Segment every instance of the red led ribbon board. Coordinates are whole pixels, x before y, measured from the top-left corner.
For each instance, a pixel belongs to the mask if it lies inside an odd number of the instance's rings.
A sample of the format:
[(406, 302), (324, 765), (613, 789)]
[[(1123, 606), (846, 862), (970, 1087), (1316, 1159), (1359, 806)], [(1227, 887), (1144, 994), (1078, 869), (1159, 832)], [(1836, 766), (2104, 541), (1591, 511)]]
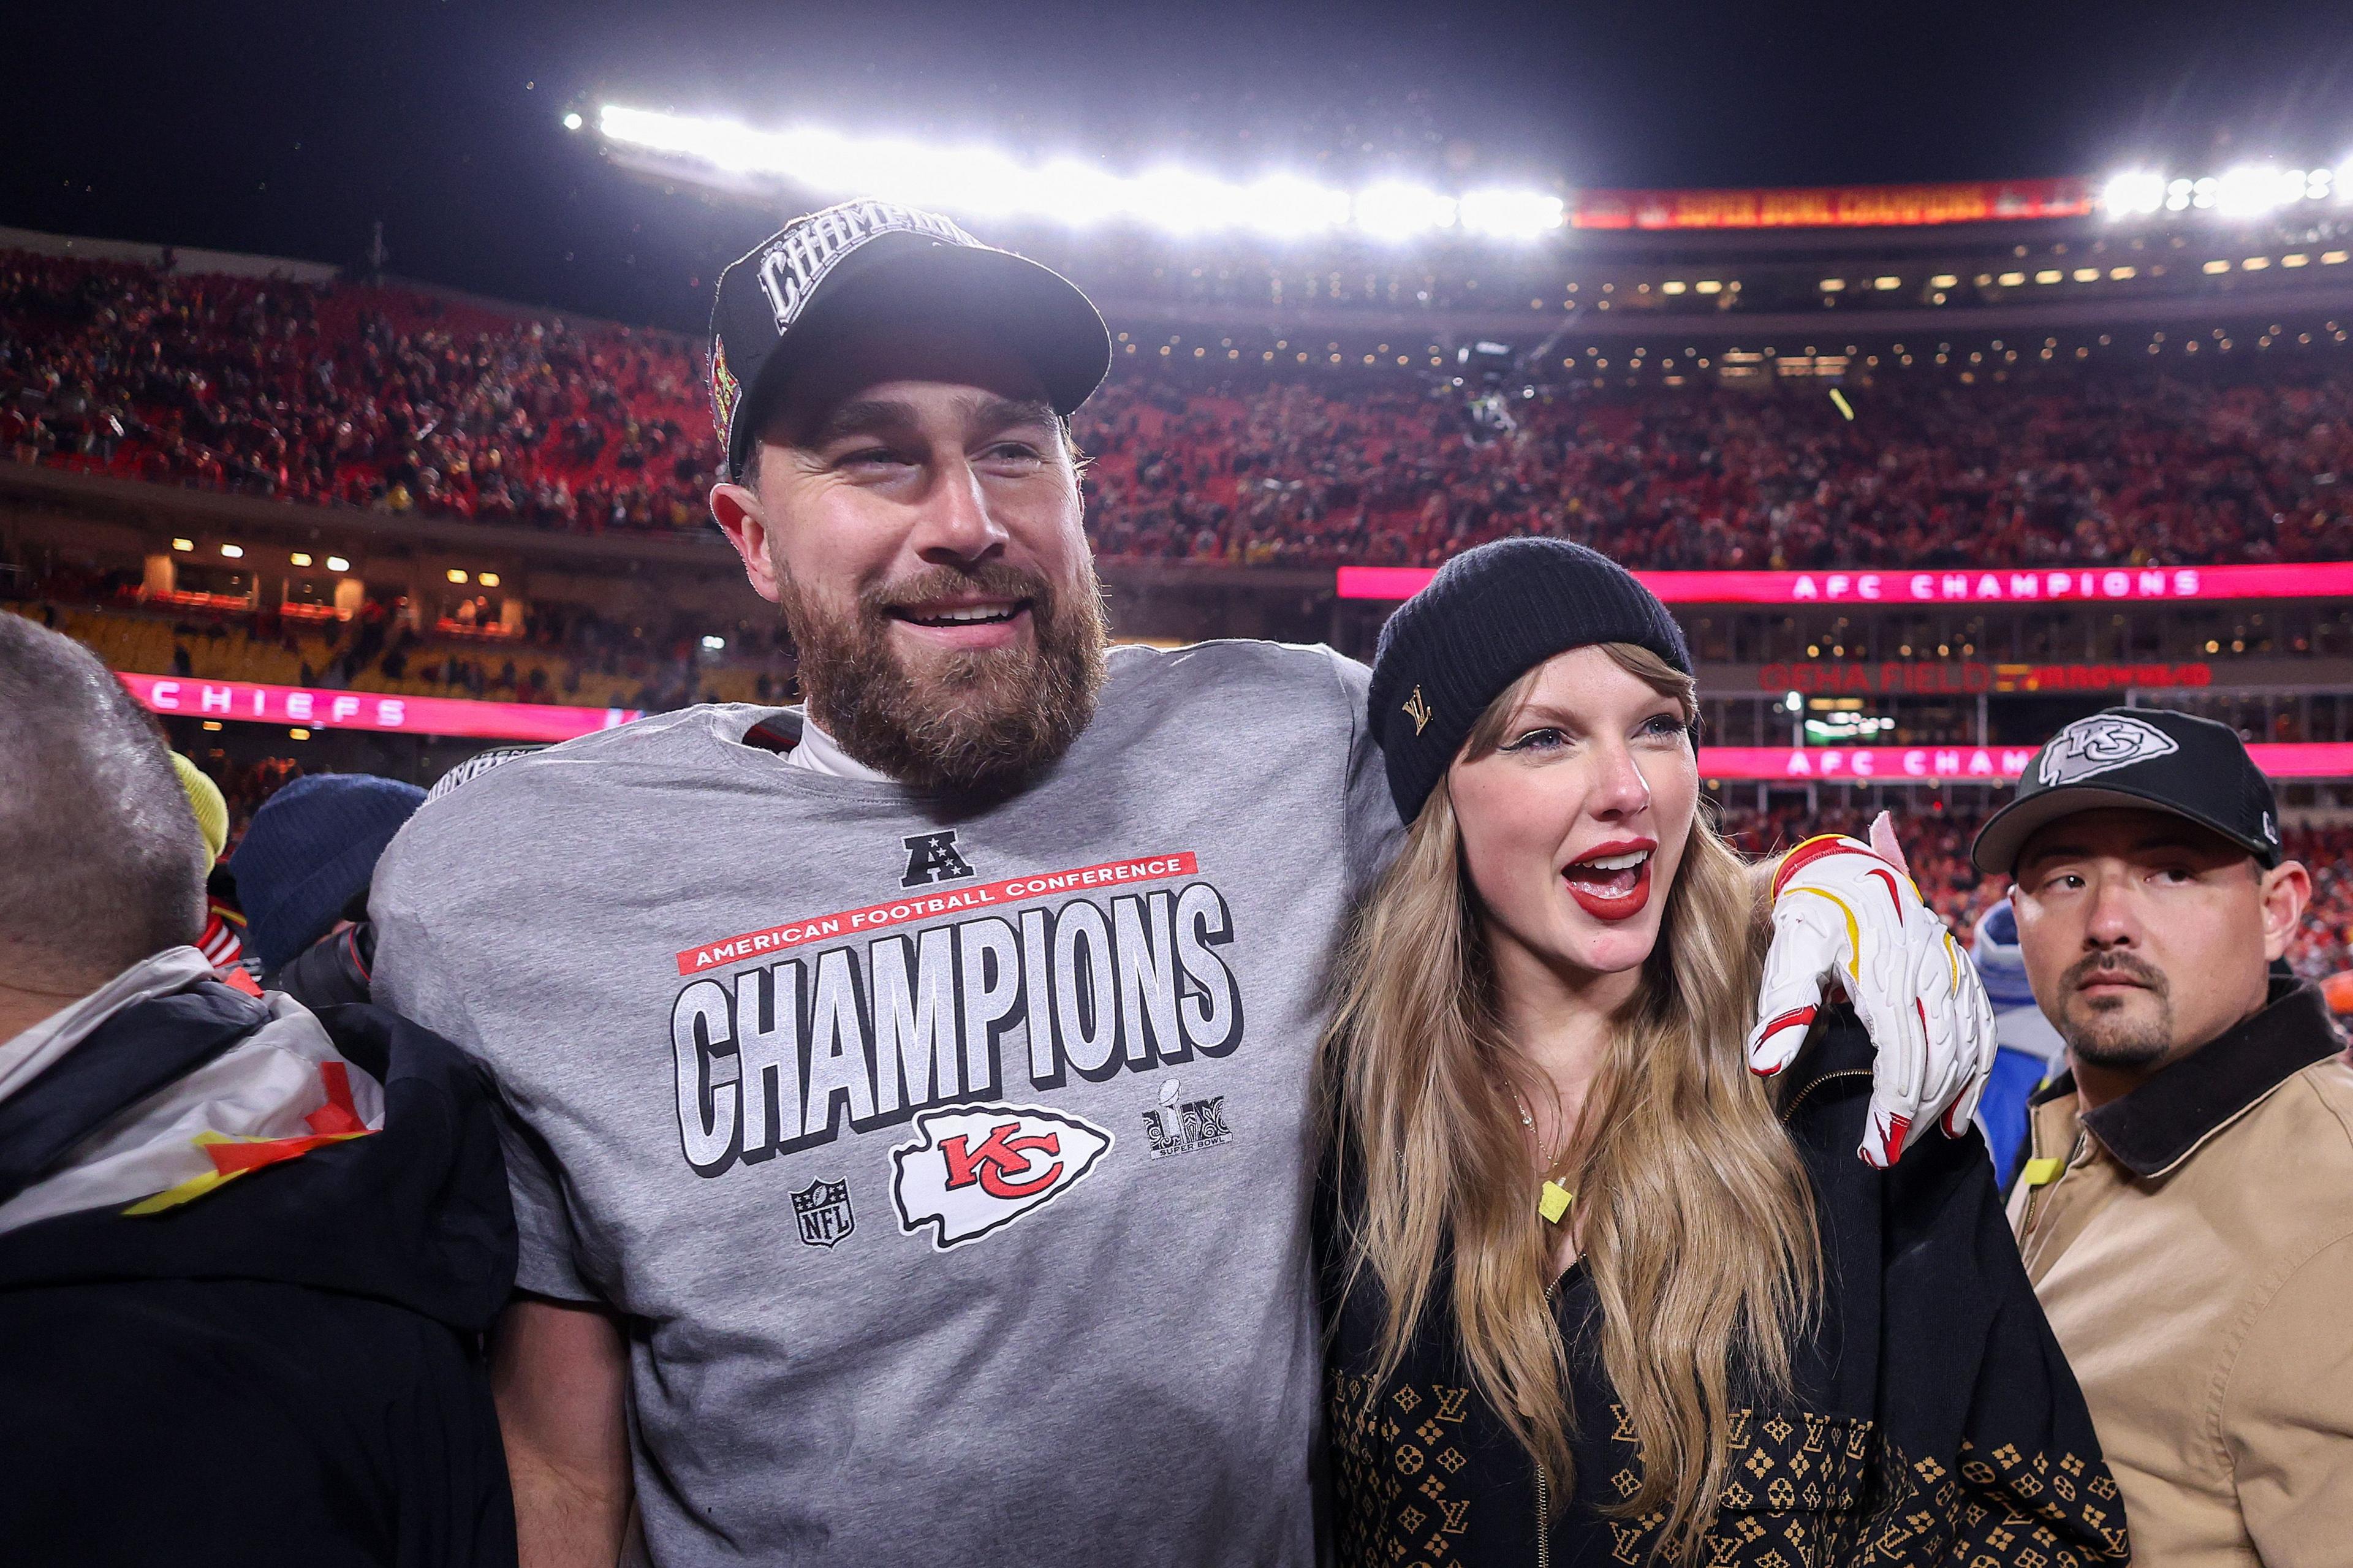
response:
[(1568, 222), (1575, 228), (1662, 230), (1893, 227), (2081, 216), (2094, 210), (2094, 195), (2089, 183), (2076, 178), (1843, 187), (1676, 190), (1589, 189), (1578, 192), (1568, 205)]
[(625, 723), (639, 716), (638, 710), (490, 701), (317, 689), (119, 672), (118, 679), (141, 704), (157, 714), (324, 729), (346, 729), (551, 743)]

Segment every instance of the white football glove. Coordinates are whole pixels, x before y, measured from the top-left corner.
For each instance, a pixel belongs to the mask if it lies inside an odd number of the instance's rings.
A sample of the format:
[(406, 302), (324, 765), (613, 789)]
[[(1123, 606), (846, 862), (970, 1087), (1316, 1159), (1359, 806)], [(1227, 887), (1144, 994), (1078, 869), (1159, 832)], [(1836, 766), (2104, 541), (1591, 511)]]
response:
[(1916, 1122), (1941, 1115), (1947, 1134), (1957, 1137), (1972, 1118), (1996, 1056), (1997, 1034), (1990, 1004), (1973, 968), (1941, 920), (1920, 898), (1883, 815), (1872, 826), (1876, 849), (1849, 837), (1824, 836), (1802, 842), (1785, 858), (1774, 880), (1773, 940), (1766, 960), (1757, 1024), (1747, 1047), (1750, 1069), (1764, 1077), (1783, 1071), (1802, 1047), (1831, 982), (1844, 988), (1874, 1046), (1873, 1085), (1860, 1156), (1881, 1169), (1894, 1164)]

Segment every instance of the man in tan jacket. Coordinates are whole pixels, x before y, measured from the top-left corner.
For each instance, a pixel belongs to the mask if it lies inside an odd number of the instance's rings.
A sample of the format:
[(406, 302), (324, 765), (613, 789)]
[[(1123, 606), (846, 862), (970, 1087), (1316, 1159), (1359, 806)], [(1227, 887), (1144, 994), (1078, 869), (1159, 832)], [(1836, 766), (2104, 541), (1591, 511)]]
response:
[(2310, 896), (2306, 869), (2281, 857), (2274, 792), (2230, 729), (2167, 710), (2112, 710), (2069, 726), (2038, 753), (2014, 801), (1988, 823), (1972, 850), (1980, 870), (2010, 874), (2021, 950), (2037, 1002), (2066, 1042), (2068, 1070), (2038, 1097), (2010, 1214), (2038, 1296), (2082, 1385), (2126, 1506), (2137, 1562), (2161, 1568), (2313, 1568), (2353, 1563), (2353, 1069), (2317, 993), (2274, 972)]

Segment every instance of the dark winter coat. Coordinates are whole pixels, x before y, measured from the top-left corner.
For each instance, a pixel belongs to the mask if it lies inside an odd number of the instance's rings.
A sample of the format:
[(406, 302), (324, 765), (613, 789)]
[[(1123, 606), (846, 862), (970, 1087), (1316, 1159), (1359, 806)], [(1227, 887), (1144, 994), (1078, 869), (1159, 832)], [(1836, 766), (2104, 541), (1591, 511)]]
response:
[[(480, 1345), (513, 1278), (515, 1237), (491, 1105), (474, 1068), (440, 1038), (373, 1008), (352, 1005), (321, 1015), (338, 1050), (385, 1085), (383, 1130), (260, 1170), (164, 1213), (128, 1217), (118, 1205), (54, 1216), (0, 1235), (0, 1560), (63, 1565), (378, 1565), (459, 1568), (515, 1563), (512, 1505)], [(25, 1185), (84, 1131), (156, 1090), (155, 1063), (190, 1070), (268, 1019), (261, 1004), (213, 982), (121, 1011), (0, 1107), (0, 1188)]]
[[(2005, 1223), (1990, 1163), (1978, 1134), (1914, 1144), (1893, 1172), (1873, 1172), (1856, 1158), (1871, 1083), (1869, 1040), (1844, 1010), (1782, 1088), (1783, 1116), (1817, 1194), (1828, 1283), (1819, 1322), (1796, 1348), (1793, 1396), (1735, 1413), (1729, 1473), (1701, 1563), (1712, 1565), (1976, 1564), (2075, 1568), (2127, 1560), (2125, 1517), (2076, 1384), (2038, 1307)], [(1577, 1478), (1567, 1504), (1478, 1396), (1461, 1363), (1444, 1284), (1401, 1369), (1378, 1387), (1370, 1379), (1383, 1311), (1374, 1286), (1345, 1293), (1327, 1240), (1324, 1272), (1332, 1331), (1327, 1411), (1338, 1559), (1345, 1565), (1641, 1563), (1650, 1561), (1662, 1521), (1604, 1513), (1640, 1486), (1642, 1461), (1599, 1362), (1595, 1296), (1580, 1264), (1555, 1289), (1556, 1315), (1570, 1348)]]

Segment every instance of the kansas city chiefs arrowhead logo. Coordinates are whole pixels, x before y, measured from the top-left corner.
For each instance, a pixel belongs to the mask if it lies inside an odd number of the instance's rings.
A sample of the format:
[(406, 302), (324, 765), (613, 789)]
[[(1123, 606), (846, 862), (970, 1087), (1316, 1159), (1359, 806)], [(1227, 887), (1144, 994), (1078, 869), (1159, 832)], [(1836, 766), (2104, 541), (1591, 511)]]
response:
[(2045, 747), (2039, 767), (2039, 782), (2047, 788), (2070, 784), (2113, 770), (2176, 752), (2179, 745), (2170, 736), (2147, 721), (2124, 716), (2096, 715), (2069, 725)]
[(892, 1150), (892, 1194), (903, 1234), (919, 1235), (925, 1225), (934, 1226), (934, 1247), (941, 1252), (996, 1231), (1053, 1200), (1086, 1175), (1113, 1143), (1113, 1134), (1082, 1120), (1037, 1108), (979, 1104), (921, 1113), (913, 1122), (917, 1139)]

